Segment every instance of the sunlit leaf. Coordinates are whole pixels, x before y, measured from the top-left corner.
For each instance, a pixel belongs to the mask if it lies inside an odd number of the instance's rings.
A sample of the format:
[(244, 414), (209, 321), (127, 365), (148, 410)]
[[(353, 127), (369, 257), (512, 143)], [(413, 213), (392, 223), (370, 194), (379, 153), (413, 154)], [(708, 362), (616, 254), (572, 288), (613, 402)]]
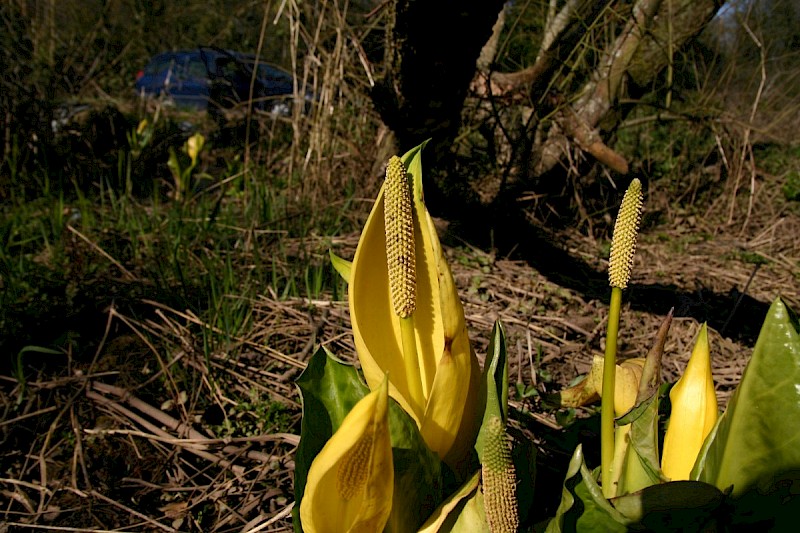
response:
[(777, 298), (770, 307), (754, 349), (741, 380), (717, 426), (706, 441), (692, 473), (692, 478), (711, 483), (724, 490), (733, 485), (733, 496), (741, 495), (751, 488), (769, 485), (774, 478), (785, 472), (800, 470), (800, 351), (800, 337), (797, 319), (781, 299)]
[(352, 262), (345, 259), (337, 255), (333, 251), (329, 251), (329, 255), (331, 260), (332, 265), (334, 268), (344, 280), (345, 282), (349, 283), (352, 266)]
[(624, 494), (637, 491), (662, 481), (659, 466), (658, 431), (658, 390), (650, 399), (638, 405), (645, 408), (639, 417), (632, 422), (623, 470), (620, 476), (618, 494)]

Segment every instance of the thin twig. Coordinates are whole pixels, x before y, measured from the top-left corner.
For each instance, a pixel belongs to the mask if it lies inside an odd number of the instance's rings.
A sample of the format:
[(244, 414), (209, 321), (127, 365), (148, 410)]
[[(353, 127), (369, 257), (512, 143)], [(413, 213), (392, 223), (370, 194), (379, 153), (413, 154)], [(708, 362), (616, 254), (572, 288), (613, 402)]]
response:
[(133, 281), (137, 278), (118, 261), (115, 259), (99, 246), (79, 231), (69, 224), (67, 224), (66, 228), (85, 242), (101, 255), (117, 267), (129, 281)]

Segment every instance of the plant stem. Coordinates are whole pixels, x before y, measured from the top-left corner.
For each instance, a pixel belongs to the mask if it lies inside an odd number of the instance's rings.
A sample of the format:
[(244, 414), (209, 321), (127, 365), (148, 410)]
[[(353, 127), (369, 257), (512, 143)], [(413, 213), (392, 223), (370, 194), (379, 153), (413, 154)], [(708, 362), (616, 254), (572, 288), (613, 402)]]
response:
[(618, 287), (612, 287), (607, 328), (603, 375), (603, 384), (601, 396), (601, 477), (603, 494), (607, 498), (613, 497), (614, 491), (612, 479), (612, 467), (614, 456), (614, 425), (615, 373), (618, 329), (622, 290)]
[(416, 342), (416, 337), (414, 325), (414, 317), (413, 313), (409, 316), (404, 318), (400, 317), (400, 324), (403, 353), (404, 366), (408, 385), (408, 389), (412, 408), (421, 421), (424, 414), (424, 396), (422, 386)]

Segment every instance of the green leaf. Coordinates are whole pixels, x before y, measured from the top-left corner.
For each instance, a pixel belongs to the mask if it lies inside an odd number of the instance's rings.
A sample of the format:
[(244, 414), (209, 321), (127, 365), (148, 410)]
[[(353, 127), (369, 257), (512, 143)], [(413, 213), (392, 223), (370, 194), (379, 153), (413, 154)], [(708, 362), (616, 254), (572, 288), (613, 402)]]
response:
[(331, 260), (332, 265), (337, 272), (338, 272), (345, 282), (349, 283), (351, 275), (352, 266), (352, 262), (345, 259), (337, 255), (333, 251), (329, 251), (329, 255)]
[(484, 411), (482, 422), (475, 444), (475, 449), (481, 462), (483, 462), (484, 434), (484, 426), (489, 418), (498, 417), (506, 424), (508, 413), (508, 366), (504, 332), (501, 324), (498, 320), (494, 326), (491, 334), (488, 351), (484, 365), (484, 381), (481, 387), (481, 396), (485, 398)]
[(173, 176), (175, 183), (179, 184), (181, 180), (182, 174), (179, 161), (178, 160), (177, 154), (174, 149), (175, 148), (169, 147), (169, 155), (167, 165), (169, 169)]
[(436, 454), (429, 449), (422, 438), (415, 421), (402, 409), (398, 403), (392, 400), (389, 407), (389, 420), (395, 477), (392, 515), (391, 513), (385, 532), (416, 532), (425, 519), (433, 512), (443, 499), (442, 463)]
[(733, 510), (730, 522), (735, 527), (734, 531), (793, 531), (797, 529), (798, 513), (790, 511), (800, 509), (800, 470), (795, 470), (775, 476), (770, 483), (763, 483), (754, 487), (735, 499), (732, 506)]
[[(314, 459), (342, 422), (354, 405), (370, 391), (361, 380), (355, 367), (339, 360), (325, 348), (321, 346), (311, 358), (306, 369), (296, 381), (302, 398), (303, 410), (300, 441), (295, 456), (295, 495), (296, 501), (293, 512), (295, 530), (300, 531), (299, 509), (309, 470)], [(431, 514), (441, 501), (441, 464), (437, 456), (426, 447), (416, 424), (395, 401), (390, 400), (389, 419), (395, 477), (393, 509), (385, 531), (394, 532), (415, 531), (425, 518)]]
[(295, 475), (294, 486), (296, 502), (293, 511), (294, 524), (297, 532), (300, 524), (299, 511), (309, 469), (314, 459), (342, 422), (354, 405), (370, 391), (360, 380), (354, 367), (336, 359), (325, 347), (320, 347), (310, 359), (306, 368), (296, 381), (302, 399), (303, 411), (301, 427), (301, 438), (295, 454)]
[(721, 491), (712, 485), (695, 481), (678, 481), (650, 486), (637, 492), (612, 499), (615, 508), (636, 524), (631, 526), (631, 530), (661, 531), (714, 531), (716, 516), (723, 508), (725, 497)]
[(586, 465), (582, 450), (582, 445), (578, 445), (569, 464), (567, 473), (562, 492), (562, 498), (554, 518), (547, 524), (546, 533), (556, 533), (576, 531), (587, 532), (627, 532), (627, 526), (631, 521), (618, 511), (603, 496), (602, 491), (595, 478)]
[(777, 298), (771, 305), (752, 354), (740, 382), (717, 425), (707, 439), (692, 472), (692, 478), (710, 483), (723, 490), (733, 486), (733, 496), (741, 495), (753, 487), (764, 488), (775, 478), (783, 473), (800, 469), (800, 354), (800, 337), (797, 319), (781, 299)]
[(638, 491), (644, 488), (661, 482), (658, 442), (658, 392), (657, 388), (653, 396), (641, 403), (638, 407), (645, 407), (640, 415), (632, 422), (623, 470), (621, 474), (618, 494), (624, 494)]
[(419, 145), (406, 152), (401, 158), (405, 167), (412, 178), (414, 197), (416, 201), (424, 201), (423, 195), (422, 180), (421, 151), (430, 140), (430, 138)]

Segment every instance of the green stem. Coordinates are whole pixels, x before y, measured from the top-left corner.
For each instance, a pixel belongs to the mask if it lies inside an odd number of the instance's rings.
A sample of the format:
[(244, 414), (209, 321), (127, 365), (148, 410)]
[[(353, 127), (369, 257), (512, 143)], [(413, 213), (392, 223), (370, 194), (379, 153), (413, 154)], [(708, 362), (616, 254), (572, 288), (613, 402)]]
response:
[(421, 420), (424, 413), (424, 397), (419, 366), (419, 361), (416, 343), (416, 337), (414, 325), (414, 317), (412, 313), (409, 317), (400, 318), (400, 324), (403, 352), (404, 366), (408, 385), (411, 407)]
[(607, 498), (613, 497), (612, 467), (614, 456), (614, 419), (615, 379), (617, 340), (622, 290), (618, 287), (612, 287), (607, 328), (603, 375), (603, 384), (601, 396), (601, 475), (603, 495)]

